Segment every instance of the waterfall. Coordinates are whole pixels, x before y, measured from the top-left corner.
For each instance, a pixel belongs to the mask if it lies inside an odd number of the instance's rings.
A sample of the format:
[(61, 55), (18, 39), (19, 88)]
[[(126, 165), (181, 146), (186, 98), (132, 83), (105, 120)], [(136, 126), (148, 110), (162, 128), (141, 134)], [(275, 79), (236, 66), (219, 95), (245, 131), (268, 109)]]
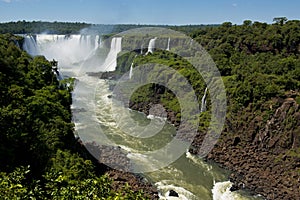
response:
[(98, 34), (97, 36), (96, 34), (95, 41), (94, 47), (95, 46), (94, 48), (95, 50), (98, 49), (99, 46), (101, 46), (101, 39)]
[(155, 46), (155, 42), (157, 38), (156, 36), (155, 38), (154, 38), (149, 41), (148, 50), (146, 54), (151, 53), (153, 53)]
[[(95, 52), (99, 47), (99, 43), (101, 38), (100, 35), (67, 35), (45, 34), (37, 34), (35, 35), (22, 35), (24, 38), (23, 49), (33, 56), (39, 55), (43, 55), (49, 60), (55, 59), (59, 64), (62, 69), (64, 74), (67, 70), (67, 74), (71, 75), (75, 73), (79, 73), (81, 64), (85, 63), (85, 68), (90, 66), (86, 66), (86, 61), (94, 56)], [(93, 67), (100, 63), (97, 59), (95, 62), (89, 64)]]
[(133, 74), (133, 61), (130, 67), (129, 75), (129, 79), (131, 79)]
[(37, 43), (34, 37), (35, 36), (30, 35), (26, 35), (28, 36), (25, 36), (23, 45), (23, 49), (28, 53), (31, 55), (36, 55), (38, 54), (38, 50)]
[(106, 59), (105, 60), (105, 61), (101, 68), (103, 72), (104, 71), (114, 71), (117, 65), (117, 56), (118, 54), (121, 50), (121, 44), (122, 38), (120, 37), (113, 37), (111, 43), (111, 47)]
[(191, 39), (190, 44), (191, 45), (193, 45), (193, 41), (195, 40)]
[(207, 87), (206, 88), (204, 94), (201, 101), (201, 112), (207, 111), (206, 110), (206, 101)]
[(143, 44), (141, 46), (140, 53), (142, 56), (143, 52)]
[[(40, 54), (45, 56), (49, 60), (62, 58), (61, 61), (71, 60), (69, 61), (77, 62), (82, 59), (86, 57), (91, 51), (99, 47), (99, 35), (91, 36), (93, 35), (70, 35), (38, 34), (36, 35), (25, 35), (24, 38), (23, 49), (33, 56)], [(71, 62), (67, 64), (72, 64)]]
[(169, 36), (167, 46), (166, 50), (169, 51), (170, 49), (170, 38)]

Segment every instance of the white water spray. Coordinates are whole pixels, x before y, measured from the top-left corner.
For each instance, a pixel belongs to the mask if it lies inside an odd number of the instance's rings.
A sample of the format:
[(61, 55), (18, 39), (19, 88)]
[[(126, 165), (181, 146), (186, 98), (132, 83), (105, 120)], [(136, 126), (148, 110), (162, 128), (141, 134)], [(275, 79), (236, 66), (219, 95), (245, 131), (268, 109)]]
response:
[(166, 50), (169, 51), (170, 49), (170, 38), (169, 36), (167, 46)]
[(34, 37), (35, 36), (29, 35), (24, 38), (23, 49), (27, 52), (32, 55), (37, 55), (38, 53), (38, 49), (36, 41)]
[(64, 71), (70, 71), (75, 74), (78, 73), (81, 64), (84, 63), (92, 54), (90, 53), (95, 51), (99, 46), (99, 42), (100, 36), (98, 35), (58, 35), (50, 34), (52, 35), (42, 34), (38, 34), (36, 35), (24, 35), (25, 41), (24, 39), (23, 49), (33, 56), (39, 55), (43, 55), (49, 60), (55, 59), (59, 64), (60, 68)]
[(131, 79), (133, 74), (133, 61), (130, 67), (129, 75), (129, 79)]
[(204, 93), (204, 94), (201, 101), (201, 112), (207, 111), (206, 110), (206, 100), (207, 90), (207, 86)]
[(105, 60), (104, 64), (102, 66), (103, 71), (114, 71), (116, 69), (117, 63), (117, 56), (118, 54), (122, 49), (121, 43), (122, 39), (121, 37), (113, 37), (111, 43), (111, 47), (106, 59)]
[(151, 55), (154, 51), (155, 47), (155, 42), (157, 38), (156, 36), (155, 38), (154, 38), (149, 41), (148, 50), (146, 54), (151, 53)]

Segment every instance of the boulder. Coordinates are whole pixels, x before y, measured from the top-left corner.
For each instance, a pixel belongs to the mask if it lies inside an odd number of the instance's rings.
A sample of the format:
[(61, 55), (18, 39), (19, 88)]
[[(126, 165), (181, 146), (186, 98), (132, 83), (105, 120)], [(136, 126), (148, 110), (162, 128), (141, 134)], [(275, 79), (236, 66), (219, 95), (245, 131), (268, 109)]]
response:
[(179, 195), (176, 191), (172, 190), (169, 191), (169, 196), (175, 197), (179, 197)]

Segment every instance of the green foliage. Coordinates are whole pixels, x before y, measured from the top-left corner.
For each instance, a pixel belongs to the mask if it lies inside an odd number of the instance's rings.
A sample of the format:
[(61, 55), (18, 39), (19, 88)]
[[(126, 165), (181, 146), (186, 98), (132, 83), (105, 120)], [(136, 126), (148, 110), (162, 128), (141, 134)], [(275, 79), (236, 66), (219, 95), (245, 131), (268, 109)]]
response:
[(208, 29), (200, 34), (192, 33), (191, 35), (207, 49), (214, 60), (223, 77), (227, 91), (227, 95), (230, 100), (230, 106), (237, 109), (242, 107), (246, 107), (250, 102), (258, 105), (274, 97), (278, 97), (283, 96), (284, 92), (290, 90), (298, 90), (300, 85), (299, 78), (300, 73), (299, 58), (300, 39), (299, 30), (300, 21), (297, 20), (289, 21), (285, 18), (276, 18), (276, 23), (271, 25), (258, 22), (253, 23), (249, 20), (244, 21), (243, 25), (238, 26), (227, 23), (222, 24), (222, 26)]
[[(243, 25), (238, 26), (226, 21), (221, 26), (211, 27), (202, 27), (189, 34), (206, 48), (214, 60), (225, 81), (227, 93), (231, 109), (236, 110), (246, 107), (251, 103), (257, 106), (275, 97), (282, 97), (287, 90), (298, 90), (300, 87), (300, 64), (299, 60), (300, 38), (300, 21), (295, 20), (289, 21), (279, 18), (285, 22), (281, 24), (276, 23), (270, 25), (265, 23), (253, 22), (249, 20), (245, 20)], [(165, 51), (156, 50), (153, 54), (149, 54), (146, 56), (140, 56), (133, 52), (119, 57), (117, 71), (122, 73), (128, 71), (132, 62), (134, 62), (134, 66), (142, 65), (148, 63), (156, 63), (171, 67), (187, 78), (193, 87), (200, 100), (206, 86), (198, 72), (194, 71), (190, 64), (172, 53)], [(154, 86), (148, 86), (136, 91), (132, 98), (132, 102), (149, 102), (157, 91), (153, 91)], [(158, 98), (168, 108), (177, 112), (180, 110), (178, 103), (174, 103), (168, 91)], [(177, 49), (183, 55), (188, 54), (188, 49)]]
[(28, 185), (26, 185), (24, 181), (26, 179), (26, 175), (30, 172), (29, 167), (29, 166), (25, 167), (16, 168), (13, 172), (9, 173), (1, 172), (0, 175), (0, 190), (1, 198), (6, 200), (17, 199), (24, 199), (24, 198), (28, 199), (33, 197), (33, 195), (29, 193), (29, 190)]
[(16, 46), (16, 42), (19, 38), (10, 34), (0, 35), (0, 139), (1, 143), (0, 150), (0, 189), (1, 199), (106, 199), (145, 199), (143, 192), (134, 192), (126, 185), (118, 191), (114, 190), (111, 180), (106, 176), (98, 174), (92, 161), (83, 158), (74, 148), (75, 142), (71, 120), (71, 93), (75, 79), (68, 79), (58, 82), (55, 75), (52, 71), (51, 63), (41, 56), (31, 57)]
[[(278, 18), (275, 24), (269, 24), (247, 20), (241, 25), (234, 25), (230, 22), (226, 22), (219, 26), (199, 28), (189, 33), (198, 42), (207, 50), (214, 60), (221, 74), (226, 88), (228, 104), (228, 118), (240, 126), (244, 126), (245, 120), (250, 120), (253, 118), (240, 119), (240, 115), (251, 112), (256, 116), (260, 116), (265, 124), (274, 114), (274, 108), (278, 108), (278, 102), (273, 99), (282, 99), (287, 98), (286, 94), (292, 90), (299, 94), (300, 82), (300, 59), (299, 55), (300, 43), (300, 20), (295, 20), (287, 21), (286, 18)], [(171, 67), (186, 78), (194, 89), (199, 101), (204, 93), (205, 85), (199, 73), (192, 68), (188, 62), (178, 56), (166, 51), (157, 50), (152, 54), (141, 56), (133, 52), (120, 58), (120, 63), (118, 71), (128, 71), (131, 63), (134, 62), (134, 67), (148, 63), (156, 63)], [(169, 90), (158, 85), (150, 84), (135, 91), (131, 98), (131, 102), (144, 106), (150, 103), (161, 103), (168, 110), (174, 111), (178, 120), (182, 114), (179, 103), (174, 94)], [(209, 112), (202, 113), (200, 117), (200, 131), (204, 130), (207, 125), (210, 118)], [(296, 126), (294, 117), (285, 121), (286, 131), (292, 129)], [(175, 49), (183, 55), (189, 56), (189, 49)], [(150, 76), (160, 77), (159, 69), (155, 69)], [(169, 81), (180, 85), (180, 83), (173, 80), (172, 77), (167, 77)], [(295, 101), (300, 102), (298, 94)], [(210, 100), (208, 99), (208, 108), (210, 108)], [(133, 56), (137, 55), (134, 59)]]
[(50, 22), (34, 21), (30, 22), (23, 20), (23, 21), (0, 23), (0, 34), (7, 33), (17, 34), (34, 33), (45, 33), (45, 32), (49, 34), (78, 34), (81, 29), (89, 27), (92, 24), (81, 23), (75, 22), (77, 23), (61, 22)]

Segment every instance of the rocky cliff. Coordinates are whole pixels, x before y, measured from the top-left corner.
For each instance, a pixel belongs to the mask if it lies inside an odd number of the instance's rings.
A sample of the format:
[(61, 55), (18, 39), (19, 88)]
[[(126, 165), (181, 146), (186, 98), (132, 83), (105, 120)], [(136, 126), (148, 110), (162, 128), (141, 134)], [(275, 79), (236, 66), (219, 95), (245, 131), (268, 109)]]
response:
[[(241, 111), (233, 118), (227, 118), (225, 128), (218, 143), (206, 158), (213, 160), (233, 172), (230, 177), (234, 183), (233, 190), (243, 188), (262, 195), (267, 199), (297, 199), (300, 195), (300, 107), (294, 98), (298, 95), (294, 92), (289, 92), (284, 98), (275, 98), (268, 102), (265, 102), (259, 109), (249, 105), (246, 109)], [(199, 148), (203, 134), (199, 134), (192, 144)]]

